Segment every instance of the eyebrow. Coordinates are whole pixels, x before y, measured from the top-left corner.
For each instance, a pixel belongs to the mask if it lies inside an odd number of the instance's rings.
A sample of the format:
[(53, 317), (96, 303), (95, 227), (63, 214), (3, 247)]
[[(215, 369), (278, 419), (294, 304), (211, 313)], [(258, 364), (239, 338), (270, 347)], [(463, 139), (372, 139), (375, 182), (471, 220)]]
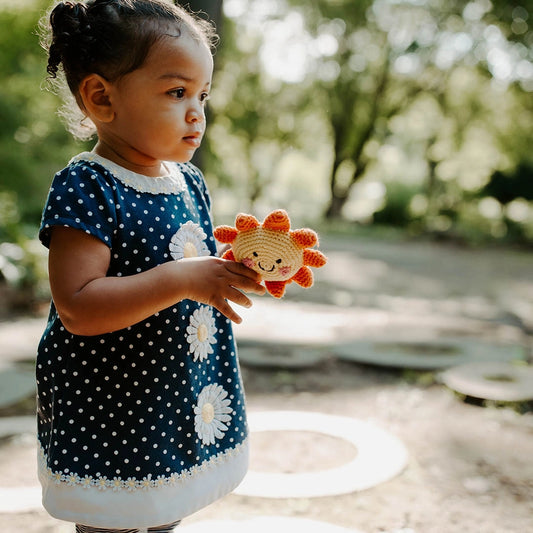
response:
[[(179, 73), (167, 73), (162, 75), (157, 79), (161, 80), (165, 80), (174, 79), (183, 81), (188, 82), (192, 82), (195, 80)], [(211, 82), (206, 82), (205, 86), (206, 85), (211, 85)]]
[(180, 79), (186, 81), (191, 81), (191, 79), (181, 74), (177, 73), (167, 73), (162, 75), (157, 79), (175, 79), (173, 78)]

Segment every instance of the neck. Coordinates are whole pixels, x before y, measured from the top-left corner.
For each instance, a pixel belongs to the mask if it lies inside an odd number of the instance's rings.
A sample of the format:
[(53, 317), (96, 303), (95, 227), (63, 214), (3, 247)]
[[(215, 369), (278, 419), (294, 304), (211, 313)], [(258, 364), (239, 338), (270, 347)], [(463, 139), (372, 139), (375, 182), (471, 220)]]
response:
[(150, 177), (158, 177), (164, 175), (165, 173), (163, 162), (159, 160), (150, 160), (150, 158), (142, 154), (138, 154), (139, 156), (135, 162), (128, 158), (100, 138), (93, 150), (95, 153), (131, 171)]

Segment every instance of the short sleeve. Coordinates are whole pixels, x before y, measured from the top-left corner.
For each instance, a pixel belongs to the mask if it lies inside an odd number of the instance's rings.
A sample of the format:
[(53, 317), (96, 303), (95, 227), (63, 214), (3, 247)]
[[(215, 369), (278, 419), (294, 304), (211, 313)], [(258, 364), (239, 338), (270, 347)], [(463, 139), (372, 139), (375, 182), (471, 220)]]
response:
[(107, 171), (98, 165), (81, 161), (66, 167), (54, 177), (43, 212), (39, 237), (44, 246), (49, 247), (52, 226), (63, 226), (81, 230), (99, 239), (110, 248), (117, 224), (116, 207), (114, 196), (115, 187)]

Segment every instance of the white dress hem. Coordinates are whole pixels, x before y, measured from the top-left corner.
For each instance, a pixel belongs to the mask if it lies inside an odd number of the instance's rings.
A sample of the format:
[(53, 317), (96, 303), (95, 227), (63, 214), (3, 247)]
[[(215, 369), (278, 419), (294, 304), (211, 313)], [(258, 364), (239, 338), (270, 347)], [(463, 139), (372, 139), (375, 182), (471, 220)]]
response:
[(146, 528), (176, 521), (184, 518), (231, 492), (239, 485), (247, 472), (249, 457), (248, 441), (244, 441), (234, 453), (225, 455), (225, 459), (205, 469), (200, 469), (180, 482), (133, 491), (123, 490), (114, 491), (111, 489), (99, 490), (95, 487), (85, 488), (79, 485), (71, 485), (53, 480), (40, 461), (39, 468), (39, 478), (42, 485), (43, 506), (52, 517), (62, 520), (102, 528)]

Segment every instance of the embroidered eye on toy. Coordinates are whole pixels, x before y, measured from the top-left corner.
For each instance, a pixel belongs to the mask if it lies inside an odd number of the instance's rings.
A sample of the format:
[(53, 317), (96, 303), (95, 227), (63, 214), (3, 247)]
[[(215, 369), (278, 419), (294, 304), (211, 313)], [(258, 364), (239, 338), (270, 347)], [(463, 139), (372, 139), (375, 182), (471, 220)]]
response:
[(327, 260), (326, 256), (319, 251), (311, 248), (318, 244), (318, 237), (315, 231), (307, 228), (292, 230), (290, 220), (286, 211), (280, 209), (272, 212), (264, 220), (262, 224), (253, 216), (248, 214), (240, 214), (236, 217), (235, 228), (230, 226), (218, 226), (214, 231), (214, 236), (219, 242), (231, 244), (231, 248), (224, 253), (223, 258), (239, 262), (259, 273), (264, 281), (267, 291), (275, 297), (280, 299), (284, 294), (286, 285), (293, 281), (305, 288), (313, 286), (313, 274), (309, 267), (321, 267), (325, 265)]

